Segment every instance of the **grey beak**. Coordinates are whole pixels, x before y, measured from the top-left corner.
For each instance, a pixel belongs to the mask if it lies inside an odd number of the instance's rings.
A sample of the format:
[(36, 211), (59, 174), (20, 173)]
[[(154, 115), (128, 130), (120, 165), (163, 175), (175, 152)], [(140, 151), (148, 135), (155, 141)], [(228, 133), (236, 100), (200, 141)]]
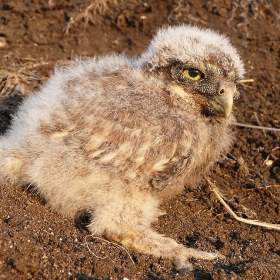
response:
[(210, 102), (212, 104), (213, 108), (217, 113), (217, 114), (226, 118), (228, 118), (231, 112), (233, 104), (233, 98), (236, 94), (236, 87), (235, 83), (231, 82), (220, 81), (217, 85), (216, 95), (214, 96)]

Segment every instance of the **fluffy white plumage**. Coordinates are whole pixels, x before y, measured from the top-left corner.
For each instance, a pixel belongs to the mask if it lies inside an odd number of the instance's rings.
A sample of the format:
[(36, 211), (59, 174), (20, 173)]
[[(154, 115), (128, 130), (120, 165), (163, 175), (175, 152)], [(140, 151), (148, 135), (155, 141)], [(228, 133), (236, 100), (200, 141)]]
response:
[(171, 27), (161, 29), (152, 40), (150, 45), (142, 55), (138, 62), (140, 66), (150, 61), (155, 66), (163, 66), (167, 65), (169, 61), (175, 60), (186, 61), (193, 61), (197, 60), (200, 64), (203, 61), (208, 61), (213, 54), (219, 59), (218, 63), (223, 66), (224, 70), (232, 71), (233, 69), (241, 78), (245, 72), (243, 63), (236, 49), (232, 45), (227, 37), (212, 30), (208, 29), (202, 29), (198, 27), (187, 25), (183, 25), (175, 28)]
[(69, 66), (58, 68), (39, 92), (26, 99), (20, 108), (7, 134), (0, 139), (0, 179), (3, 184), (23, 186), (30, 183), (34, 185), (38, 191), (52, 208), (72, 217), (84, 211), (91, 214), (91, 219), (88, 227), (90, 231), (118, 242), (131, 249), (173, 259), (179, 268), (192, 268), (187, 259), (192, 258), (212, 259), (221, 256), (217, 253), (207, 253), (187, 248), (171, 239), (160, 235), (151, 229), (150, 225), (160, 213), (159, 206), (165, 200), (183, 191), (185, 185), (194, 185), (207, 174), (212, 165), (219, 157), (220, 153), (228, 150), (232, 141), (232, 137), (229, 126), (234, 120), (231, 110), (233, 101), (238, 95), (234, 82), (243, 76), (244, 72), (243, 64), (237, 52), (227, 38), (212, 31), (189, 26), (168, 27), (159, 31), (146, 51), (138, 58), (130, 58), (114, 55), (75, 61)]

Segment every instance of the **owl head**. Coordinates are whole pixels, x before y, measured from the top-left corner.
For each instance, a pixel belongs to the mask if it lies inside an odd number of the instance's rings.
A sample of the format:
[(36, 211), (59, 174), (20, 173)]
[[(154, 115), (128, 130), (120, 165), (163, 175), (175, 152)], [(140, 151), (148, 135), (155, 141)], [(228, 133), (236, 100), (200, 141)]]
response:
[(236, 49), (233, 47), (228, 38), (209, 29), (203, 29), (188, 25), (164, 28), (158, 31), (158, 32), (145, 52), (139, 57), (138, 66), (146, 71), (148, 75), (156, 75), (161, 78), (165, 85), (165, 89), (172, 95), (182, 99), (184, 102), (190, 103), (206, 117), (226, 118), (230, 115), (234, 99), (238, 97), (235, 82), (243, 77), (245, 71), (243, 63)]

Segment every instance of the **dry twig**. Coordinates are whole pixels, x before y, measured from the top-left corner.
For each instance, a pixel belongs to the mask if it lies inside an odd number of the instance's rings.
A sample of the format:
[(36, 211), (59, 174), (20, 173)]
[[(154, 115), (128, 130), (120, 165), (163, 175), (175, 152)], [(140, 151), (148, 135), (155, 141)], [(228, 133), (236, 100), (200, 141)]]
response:
[(229, 214), (235, 219), (240, 222), (256, 226), (264, 227), (270, 229), (280, 230), (280, 225), (263, 222), (257, 220), (253, 220), (247, 219), (237, 216), (227, 203), (226, 203), (221, 194), (217, 188), (210, 180), (211, 179), (208, 179), (206, 180), (209, 185), (211, 189), (215, 194), (216, 196), (223, 205)]
[(242, 83), (240, 84), (245, 83), (250, 83), (254, 82), (254, 79), (244, 79), (236, 81), (238, 83)]
[[(259, 126), (262, 127), (262, 126), (258, 117), (257, 113), (255, 112), (254, 111), (254, 116)], [(266, 133), (264, 129), (262, 131), (265, 136), (266, 134)]]
[(277, 132), (280, 132), (280, 129), (276, 128), (267, 127), (259, 126), (252, 125), (248, 124), (245, 124), (236, 122), (234, 123), (233, 124), (233, 125), (241, 127), (251, 128), (256, 129), (265, 130)]

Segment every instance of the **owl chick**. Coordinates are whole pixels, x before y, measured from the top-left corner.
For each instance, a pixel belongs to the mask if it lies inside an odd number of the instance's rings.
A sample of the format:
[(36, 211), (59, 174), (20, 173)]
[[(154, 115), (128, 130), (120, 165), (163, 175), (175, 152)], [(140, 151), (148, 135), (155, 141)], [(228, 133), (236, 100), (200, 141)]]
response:
[(189, 258), (212, 259), (220, 256), (219, 253), (208, 253), (188, 248), (172, 239), (159, 234), (150, 227), (160, 213), (159, 206), (168, 199), (182, 192), (185, 186), (195, 186), (208, 172), (221, 153), (227, 151), (232, 141), (232, 137), (229, 126), (235, 120), (231, 112), (234, 99), (238, 97), (235, 82), (243, 76), (244, 72), (243, 64), (238, 53), (227, 38), (210, 30), (185, 25), (160, 29), (145, 52), (137, 58), (128, 58), (123, 55), (114, 55), (76, 60), (69, 66), (58, 68), (38, 93), (27, 98), (19, 109), (8, 132), (0, 139), (0, 180), (2, 184), (22, 186), (32, 184), (51, 207), (67, 216), (74, 217), (83, 210), (90, 214), (89, 230), (96, 235), (104, 236), (109, 240), (115, 241), (132, 250), (166, 258), (171, 258), (179, 268), (191, 269)]

